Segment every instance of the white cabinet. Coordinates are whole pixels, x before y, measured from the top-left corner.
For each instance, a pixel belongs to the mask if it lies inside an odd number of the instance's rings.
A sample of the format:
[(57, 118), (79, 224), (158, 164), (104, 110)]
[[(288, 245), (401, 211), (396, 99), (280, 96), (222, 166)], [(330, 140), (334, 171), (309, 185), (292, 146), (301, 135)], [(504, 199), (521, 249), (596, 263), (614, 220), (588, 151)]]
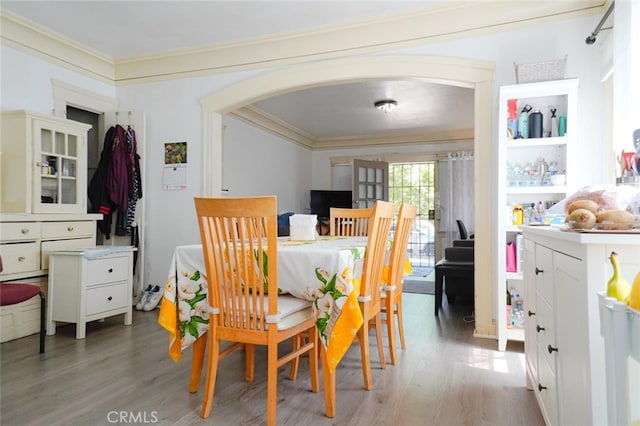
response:
[[(494, 264), (498, 281), (496, 285), (497, 333), (499, 350), (504, 351), (508, 340), (524, 341), (525, 333), (524, 328), (512, 326), (508, 316), (507, 293), (512, 287), (521, 297), (524, 293), (522, 268), (507, 272), (506, 251), (507, 242), (515, 244), (521, 240), (519, 227), (513, 225), (510, 213), (515, 205), (524, 206), (526, 222), (541, 208), (546, 209), (577, 189), (573, 169), (573, 151), (575, 144), (575, 131), (573, 127), (576, 121), (578, 79), (562, 80), (500, 87), (497, 161), (498, 167), (498, 183), (496, 213), (496, 246), (498, 251), (494, 257)], [(526, 105), (543, 113), (543, 138), (513, 138), (509, 128), (508, 104), (516, 104), (518, 115)], [(551, 121), (551, 109), (555, 110), (556, 117), (563, 117), (567, 131), (561, 136), (550, 137)], [(553, 173), (565, 176), (565, 183), (553, 185), (550, 178)], [(524, 254), (522, 246), (518, 245), (516, 265), (521, 265), (521, 258)]]
[(96, 221), (100, 219), (103, 215), (96, 214), (72, 215), (41, 215), (37, 214), (27, 215), (1, 213), (0, 218), (0, 253), (2, 257), (4, 270), (0, 273), (0, 281), (6, 281), (46, 275), (49, 267), (49, 251), (58, 249), (87, 248), (96, 247)]
[[(3, 269), (0, 273), (0, 282), (19, 280), (40, 286), (45, 295), (48, 293), (46, 276), (49, 265), (49, 251), (54, 249), (87, 248), (95, 246), (96, 235), (96, 220), (100, 219), (101, 215), (82, 215), (66, 214), (62, 215), (16, 214), (1, 213), (0, 218), (0, 254), (3, 264)], [(33, 299), (25, 302), (0, 308), (0, 317), (2, 325), (0, 336), (0, 343), (39, 332), (40, 310), (40, 300)]]
[(607, 425), (607, 396), (606, 392), (604, 342), (600, 332), (598, 292), (606, 291), (607, 282), (613, 273), (608, 257), (612, 251), (618, 252), (622, 275), (631, 280), (640, 268), (640, 240), (634, 234), (589, 234), (561, 231), (557, 229), (524, 226), (523, 230), (525, 245), (524, 279), (526, 315), (525, 326), (526, 333), (525, 344), (527, 384), (534, 392), (546, 423), (550, 425)]
[(76, 323), (76, 339), (85, 338), (86, 323), (92, 321), (124, 313), (124, 325), (132, 324), (132, 282), (133, 254), (134, 248), (119, 247), (117, 248), (99, 248), (83, 250), (74, 250), (50, 252), (50, 260), (47, 335), (55, 334), (57, 322)]
[(70, 120), (23, 111), (13, 111), (1, 113), (1, 135), (2, 141), (1, 170), (1, 212), (24, 213), (85, 213), (87, 209), (86, 199), (87, 179), (87, 132), (92, 126)]

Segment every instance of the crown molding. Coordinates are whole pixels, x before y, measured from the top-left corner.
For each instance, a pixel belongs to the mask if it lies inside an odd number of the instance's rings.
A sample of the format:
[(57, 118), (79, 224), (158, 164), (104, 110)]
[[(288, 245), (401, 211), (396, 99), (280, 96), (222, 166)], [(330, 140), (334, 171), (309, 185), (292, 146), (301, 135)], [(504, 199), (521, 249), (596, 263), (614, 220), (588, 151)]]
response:
[(311, 135), (267, 113), (262, 110), (252, 106), (245, 106), (237, 109), (227, 114), (246, 123), (301, 146), (310, 149), (314, 148), (315, 141)]
[(116, 79), (118, 83), (124, 83), (231, 72), (260, 68), (374, 53), (466, 37), (484, 35), (519, 28), (525, 26), (595, 14), (601, 11), (604, 0), (562, 1), (530, 1), (516, 0), (507, 4), (499, 0), (486, 0), (454, 3), (368, 21), (275, 37), (256, 39), (236, 43), (116, 60)]
[(421, 145), (454, 142), (465, 142), (474, 140), (474, 128), (468, 129), (456, 129), (441, 131), (399, 132), (401, 133), (364, 135), (355, 137), (343, 138), (319, 139), (314, 143), (314, 150), (328, 150), (354, 148), (393, 146), (395, 147), (400, 146)]
[(387, 146), (418, 145), (438, 143), (474, 141), (474, 129), (455, 129), (442, 131), (398, 132), (383, 134), (362, 135), (354, 137), (326, 138), (315, 138), (307, 133), (253, 106), (247, 106), (235, 110), (228, 115), (260, 129), (311, 150), (324, 150)]
[(198, 49), (182, 50), (128, 58), (110, 58), (0, 9), (2, 32), (0, 39), (4, 44), (30, 53), (92, 77), (118, 84), (128, 84), (224, 73), (356, 55), (367, 54), (466, 37), (484, 35), (526, 26), (601, 13), (608, 1), (602, 0), (561, 1), (544, 1), (514, 0), (508, 3), (498, 0), (457, 2), (392, 16), (350, 24), (294, 33), (283, 36), (253, 39), (240, 42), (214, 45)]
[(4, 10), (0, 9), (0, 43), (53, 63), (107, 83), (114, 83), (116, 74), (113, 59), (42, 27)]

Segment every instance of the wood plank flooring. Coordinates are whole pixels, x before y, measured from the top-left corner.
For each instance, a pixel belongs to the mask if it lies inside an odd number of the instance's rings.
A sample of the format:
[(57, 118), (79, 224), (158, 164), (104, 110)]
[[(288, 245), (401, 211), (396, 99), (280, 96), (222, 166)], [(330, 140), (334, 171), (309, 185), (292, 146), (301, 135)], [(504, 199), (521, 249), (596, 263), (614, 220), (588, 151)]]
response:
[[(38, 335), (1, 344), (1, 397), (0, 424), (5, 425), (88, 425), (132, 424), (189, 425), (207, 424), (222, 425), (259, 425), (265, 423), (266, 401), (266, 361), (266, 353), (260, 347), (257, 351), (256, 376), (253, 384), (244, 383), (243, 356), (240, 351), (223, 360), (218, 376), (213, 409), (209, 420), (199, 418), (204, 379), (197, 394), (189, 394), (187, 390), (191, 355), (189, 350), (179, 363), (172, 362), (167, 355), (168, 335), (157, 323), (157, 312), (134, 312), (133, 326), (122, 326), (122, 316), (88, 324), (86, 340), (75, 340), (75, 325), (59, 327), (55, 336), (46, 336), (46, 354), (38, 354)], [(523, 345), (510, 343), (507, 352), (497, 352), (497, 341), (473, 338), (473, 323), (468, 321), (472, 305), (447, 305), (445, 297), (443, 311), (437, 319), (433, 314), (434, 295), (405, 293), (404, 297), (407, 350), (399, 352), (399, 364), (380, 370), (376, 352), (372, 347), (374, 390), (366, 391), (363, 387), (359, 350), (354, 344), (338, 367), (336, 413), (335, 419), (325, 418), (323, 393), (314, 394), (310, 390), (307, 359), (303, 359), (296, 382), (288, 381), (288, 367), (280, 370), (277, 415), (279, 425), (510, 425), (544, 425), (533, 392), (525, 389)]]

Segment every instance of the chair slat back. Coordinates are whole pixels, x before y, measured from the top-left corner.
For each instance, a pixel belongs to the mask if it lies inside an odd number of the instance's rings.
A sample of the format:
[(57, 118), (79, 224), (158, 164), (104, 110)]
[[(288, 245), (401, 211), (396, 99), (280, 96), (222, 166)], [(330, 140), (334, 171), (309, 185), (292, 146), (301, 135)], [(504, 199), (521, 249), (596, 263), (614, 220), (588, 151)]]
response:
[(404, 266), (406, 257), (408, 241), (417, 213), (417, 206), (409, 204), (402, 204), (398, 214), (390, 259), (389, 284), (398, 286), (402, 284), (404, 273)]
[(373, 208), (359, 208), (355, 209), (343, 208), (330, 208), (330, 235), (335, 236), (367, 236), (368, 234), (370, 218), (372, 218)]
[(196, 197), (195, 202), (206, 268), (210, 307), (219, 310), (219, 315), (210, 315), (210, 321), (215, 321), (218, 327), (241, 330), (266, 331), (267, 315), (277, 315), (277, 208), (275, 195), (263, 197), (213, 198)]
[(369, 223), (368, 234), (368, 241), (366, 250), (361, 283), (360, 296), (371, 298), (370, 307), (378, 307), (380, 303), (380, 289), (382, 281), (382, 275), (387, 253), (390, 229), (394, 217), (395, 207), (392, 203), (377, 200), (373, 208), (373, 214)]

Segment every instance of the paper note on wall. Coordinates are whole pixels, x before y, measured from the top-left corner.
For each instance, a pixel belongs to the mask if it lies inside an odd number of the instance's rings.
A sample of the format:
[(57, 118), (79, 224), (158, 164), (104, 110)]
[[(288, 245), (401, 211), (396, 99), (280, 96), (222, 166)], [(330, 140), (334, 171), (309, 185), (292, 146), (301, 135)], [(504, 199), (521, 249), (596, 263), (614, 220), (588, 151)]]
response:
[(175, 164), (173, 165), (165, 165), (163, 173), (163, 190), (183, 190), (187, 188), (187, 164)]

